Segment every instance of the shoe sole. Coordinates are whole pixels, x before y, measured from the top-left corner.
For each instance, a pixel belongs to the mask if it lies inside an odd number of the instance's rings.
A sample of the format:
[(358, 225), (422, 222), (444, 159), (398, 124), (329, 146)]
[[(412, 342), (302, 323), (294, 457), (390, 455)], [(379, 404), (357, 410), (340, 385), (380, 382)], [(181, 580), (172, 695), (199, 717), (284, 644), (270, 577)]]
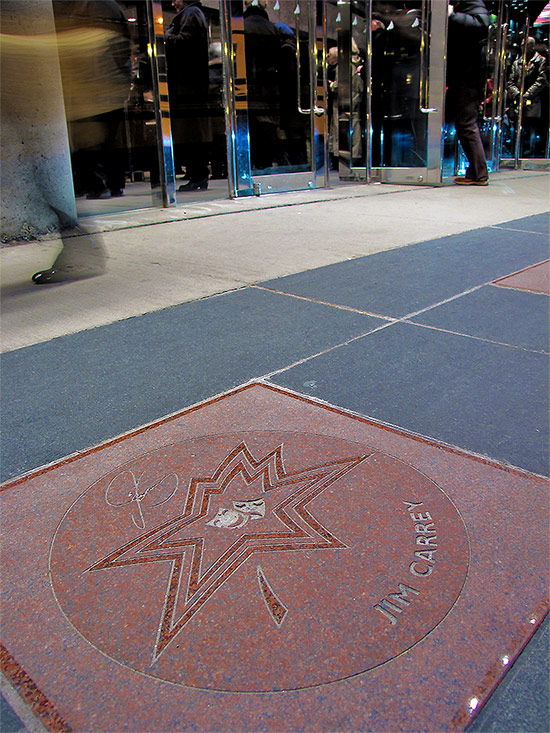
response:
[(456, 180), (456, 178), (454, 182), (458, 185), (473, 186), (485, 186), (489, 185), (489, 184), (488, 180), (484, 181), (478, 181), (460, 180)]

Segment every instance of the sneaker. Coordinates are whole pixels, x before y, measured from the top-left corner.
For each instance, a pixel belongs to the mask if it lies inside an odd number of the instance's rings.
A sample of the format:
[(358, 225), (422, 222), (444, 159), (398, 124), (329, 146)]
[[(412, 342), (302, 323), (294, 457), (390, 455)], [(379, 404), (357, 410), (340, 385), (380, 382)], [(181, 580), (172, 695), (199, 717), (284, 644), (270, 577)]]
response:
[(454, 182), (459, 185), (487, 186), (489, 182), (487, 178), (480, 179), (476, 180), (469, 178), (465, 176), (455, 177)]

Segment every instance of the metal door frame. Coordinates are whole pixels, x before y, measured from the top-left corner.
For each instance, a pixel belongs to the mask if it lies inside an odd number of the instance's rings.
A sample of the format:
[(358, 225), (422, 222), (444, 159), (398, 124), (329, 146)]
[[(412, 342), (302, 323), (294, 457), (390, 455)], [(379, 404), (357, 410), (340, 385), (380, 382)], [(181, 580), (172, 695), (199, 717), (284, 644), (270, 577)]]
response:
[(164, 36), (164, 26), (162, 6), (158, 0), (146, 0), (146, 5), (149, 39), (149, 54), (151, 66), (153, 87), (153, 98), (156, 124), (157, 146), (159, 166), (160, 188), (152, 191), (154, 205), (161, 207), (169, 207), (177, 204), (175, 191), (176, 183), (170, 116)]

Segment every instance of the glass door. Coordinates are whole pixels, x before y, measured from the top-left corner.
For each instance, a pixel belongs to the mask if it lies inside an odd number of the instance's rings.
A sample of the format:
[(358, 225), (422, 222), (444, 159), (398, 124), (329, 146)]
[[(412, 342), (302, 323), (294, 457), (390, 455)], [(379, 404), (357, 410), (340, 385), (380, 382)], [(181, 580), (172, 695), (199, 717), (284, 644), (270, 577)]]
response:
[(502, 166), (517, 168), (547, 168), (549, 164), (549, 43), (550, 13), (545, 12), (546, 1), (516, 2), (505, 0), (503, 4), (503, 25), (506, 30), (503, 59), (504, 87), (502, 121)]
[(229, 188), (233, 197), (323, 187), (327, 185), (326, 156), (327, 137), (326, 132), (324, 56), (325, 32), (324, 0), (223, 0), (222, 38), (224, 49)]
[(337, 52), (337, 129), (331, 128), (330, 148), (332, 155), (332, 169), (337, 168), (340, 176), (376, 181), (398, 183), (433, 184), (441, 181), (441, 135), (444, 117), (445, 79), (445, 44), (447, 21), (447, 2), (440, 0), (337, 0), (329, 17), (329, 57)]

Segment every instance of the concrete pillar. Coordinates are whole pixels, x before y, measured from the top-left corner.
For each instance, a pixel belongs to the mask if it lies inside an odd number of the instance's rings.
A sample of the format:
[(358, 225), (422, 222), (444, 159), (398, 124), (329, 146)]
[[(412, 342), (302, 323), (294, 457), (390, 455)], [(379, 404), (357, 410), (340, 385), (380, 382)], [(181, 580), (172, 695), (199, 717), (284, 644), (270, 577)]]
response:
[(51, 206), (65, 213), (68, 221), (76, 219), (76, 214), (67, 129), (58, 55), (55, 40), (55, 27), (51, 0), (1, 0), (0, 11), (2, 32), (0, 137), (2, 206), (0, 213), (0, 235), (3, 241), (35, 238), (39, 235), (59, 229), (59, 220)]

